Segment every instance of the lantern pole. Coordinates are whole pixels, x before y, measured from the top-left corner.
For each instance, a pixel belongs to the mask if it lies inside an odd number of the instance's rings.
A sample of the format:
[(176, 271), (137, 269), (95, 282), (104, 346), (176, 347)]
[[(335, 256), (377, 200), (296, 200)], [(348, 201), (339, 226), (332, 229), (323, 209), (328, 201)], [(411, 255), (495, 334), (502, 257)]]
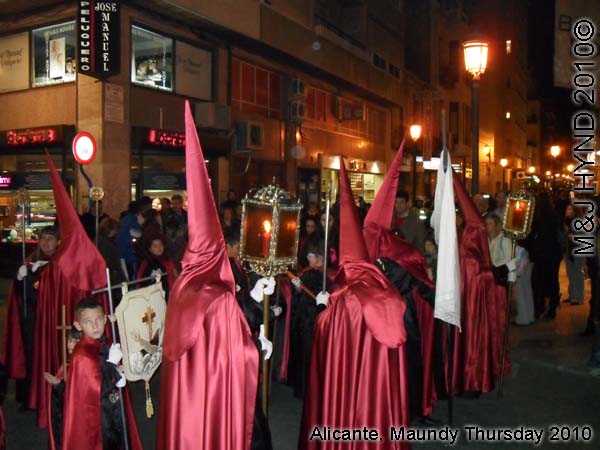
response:
[[(263, 358), (262, 363), (262, 406), (265, 417), (268, 417), (268, 405), (269, 383), (269, 376), (270, 372), (269, 361), (268, 359)], [(263, 294), (263, 315), (264, 335), (266, 339), (269, 339), (270, 306), (270, 295), (266, 294)], [(267, 276), (271, 276), (270, 272)]]
[[(326, 292), (327, 269), (328, 265), (328, 244), (330, 213), (330, 202), (331, 184), (331, 180), (328, 180), (327, 187), (326, 208), (325, 215), (326, 215), (325, 219), (324, 242), (324, 255), (323, 270), (322, 293)], [(343, 161), (340, 162), (343, 164)]]

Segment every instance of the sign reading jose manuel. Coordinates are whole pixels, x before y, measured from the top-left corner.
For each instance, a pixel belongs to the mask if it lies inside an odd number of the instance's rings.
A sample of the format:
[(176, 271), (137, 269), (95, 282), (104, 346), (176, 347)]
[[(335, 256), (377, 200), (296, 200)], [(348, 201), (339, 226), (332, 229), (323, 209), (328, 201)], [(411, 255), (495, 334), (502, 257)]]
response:
[(78, 72), (97, 78), (103, 78), (120, 73), (120, 9), (118, 1), (79, 1), (78, 14)]

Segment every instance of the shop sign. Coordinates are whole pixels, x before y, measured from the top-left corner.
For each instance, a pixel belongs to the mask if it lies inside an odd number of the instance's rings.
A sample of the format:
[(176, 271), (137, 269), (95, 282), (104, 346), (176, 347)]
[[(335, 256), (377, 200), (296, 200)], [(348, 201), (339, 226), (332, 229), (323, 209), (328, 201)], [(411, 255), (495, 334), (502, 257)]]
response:
[(144, 190), (151, 190), (174, 191), (185, 190), (186, 185), (185, 174), (173, 173), (149, 172), (145, 172), (143, 176), (143, 184)]
[(210, 101), (212, 97), (212, 53), (206, 50), (189, 45), (180, 41), (176, 41), (176, 50), (175, 54), (176, 58), (175, 70), (176, 78), (176, 93), (198, 99)]
[(103, 78), (120, 73), (120, 9), (118, 1), (79, 1), (78, 14), (78, 72), (97, 78)]
[(0, 189), (6, 189), (15, 190), (21, 188), (25, 188), (31, 190), (50, 190), (51, 188), (49, 173), (39, 172), (35, 172), (33, 173), (4, 173), (0, 174)]
[(52, 144), (62, 141), (62, 128), (32, 128), (30, 129), (10, 130), (6, 131), (1, 143), (7, 146), (14, 147), (34, 145)]
[(21, 33), (21, 34), (10, 36), (0, 39), (0, 92), (6, 92), (26, 89), (29, 88), (29, 37), (28, 33)]
[(179, 148), (181, 147), (185, 147), (185, 133), (164, 130), (154, 129), (150, 129), (148, 133), (148, 142), (155, 145), (162, 146), (175, 147)]

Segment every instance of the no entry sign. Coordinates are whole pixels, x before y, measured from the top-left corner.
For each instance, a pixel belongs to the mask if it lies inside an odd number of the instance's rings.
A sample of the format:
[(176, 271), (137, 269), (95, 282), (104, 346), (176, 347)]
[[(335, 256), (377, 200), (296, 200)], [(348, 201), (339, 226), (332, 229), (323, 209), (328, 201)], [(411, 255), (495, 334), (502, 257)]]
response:
[(95, 140), (91, 134), (86, 132), (80, 132), (74, 138), (72, 147), (73, 149), (73, 154), (77, 162), (84, 165), (89, 164), (94, 160), (96, 153), (96, 144)]

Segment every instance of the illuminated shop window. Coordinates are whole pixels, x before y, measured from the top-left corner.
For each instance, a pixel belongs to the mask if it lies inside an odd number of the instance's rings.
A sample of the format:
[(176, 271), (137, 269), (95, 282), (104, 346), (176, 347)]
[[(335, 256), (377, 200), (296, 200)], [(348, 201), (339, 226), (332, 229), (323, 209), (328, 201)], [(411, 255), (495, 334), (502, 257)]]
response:
[(510, 40), (506, 40), (506, 53), (507, 55), (511, 53), (512, 49), (512, 41)]
[(131, 70), (131, 82), (135, 84), (166, 91), (173, 92), (173, 39), (132, 25), (132, 47)]
[(76, 77), (76, 42), (75, 21), (65, 23), (32, 30), (33, 79), (32, 83), (34, 87), (75, 81)]

